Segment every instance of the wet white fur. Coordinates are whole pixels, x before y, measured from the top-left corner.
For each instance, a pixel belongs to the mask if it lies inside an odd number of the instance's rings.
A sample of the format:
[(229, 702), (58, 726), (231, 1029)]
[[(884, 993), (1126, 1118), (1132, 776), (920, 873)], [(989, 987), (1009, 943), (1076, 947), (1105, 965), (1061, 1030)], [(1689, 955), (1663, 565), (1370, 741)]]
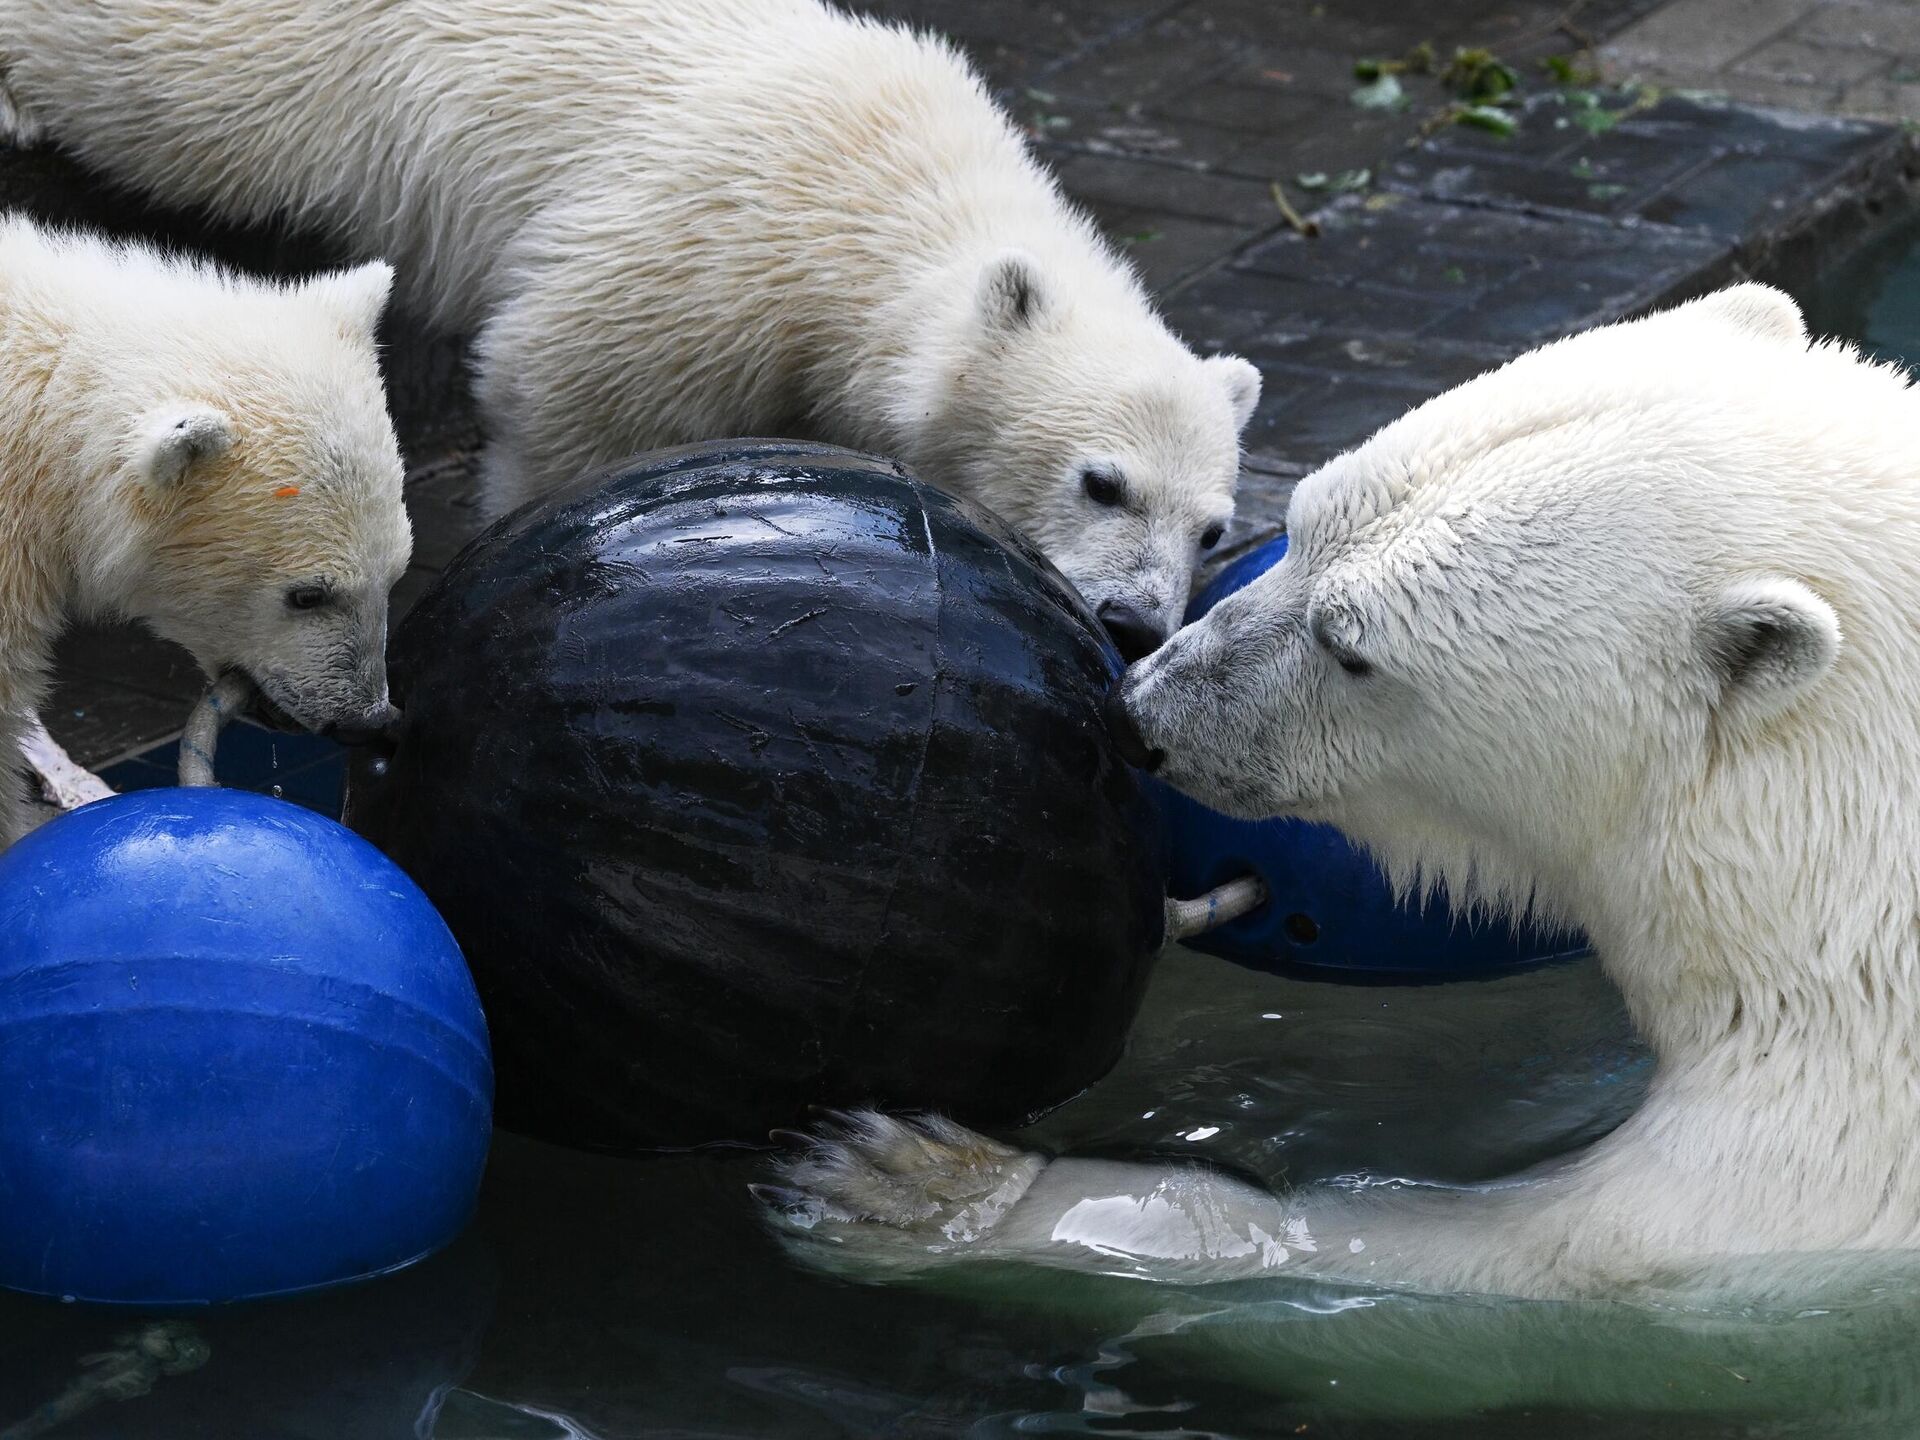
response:
[(1741, 1258), (1810, 1277), (1809, 1256), (1920, 1250), (1920, 580), (1920, 402), (1903, 372), (1807, 337), (1787, 297), (1749, 286), (1544, 348), (1427, 404), (1304, 481), (1293, 503), (1288, 559), (1130, 672), (1125, 701), (1175, 784), (1222, 809), (1333, 821), (1369, 845), (1408, 890), (1435, 883), (1500, 912), (1531, 908), (1585, 927), (1659, 1061), (1645, 1105), (1612, 1135), (1563, 1162), (1484, 1190), (1306, 1190), (1280, 1197), (1199, 1170), (1019, 1156), (991, 1159), (995, 1176), (1026, 1185), (995, 1226), (964, 1237), (940, 1234), (950, 1173), (983, 1162), (946, 1136), (910, 1148), (877, 1120), (827, 1138), (781, 1199), (794, 1231), (846, 1267), (911, 1267), (971, 1254), (1184, 1278), (1291, 1272), (1450, 1292), (1631, 1295), (1700, 1282)]
[[(260, 283), (140, 248), (46, 231), (19, 217), (0, 218), (0, 761), (0, 846), (30, 823), (12, 760), (45, 692), (52, 643), (71, 616), (136, 617), (187, 648), (210, 674), (230, 666), (247, 670), (291, 716), (315, 727), (351, 721), (385, 704), (384, 640), (387, 592), (411, 551), (398, 452), (384, 403), (372, 332), (392, 279), (381, 263), (292, 285)], [(284, 603), (288, 585), (326, 580), (338, 601), (322, 611), (291, 613)]]
[[(1203, 531), (1230, 516), (1240, 430), (1258, 397), (1259, 374), (1242, 359), (1199, 360), (1165, 329), (1133, 274), (1062, 195), (964, 61), (944, 43), (802, 0), (407, 0), (210, 0), (131, 0), (78, 7), (66, 0), (0, 0), (0, 51), (15, 135), (47, 133), (103, 170), (177, 201), (205, 202), (227, 216), (315, 221), (399, 266), (403, 284), (447, 326), (478, 329), (479, 391), (493, 434), (486, 484), (497, 510), (639, 449), (737, 434), (796, 433), (896, 455), (933, 484), (986, 502), (1022, 528), (1094, 601), (1125, 600), (1168, 629), (1178, 622)], [(1133, 510), (1101, 509), (1082, 494), (1078, 470), (1087, 461), (1117, 464), (1126, 474)]]

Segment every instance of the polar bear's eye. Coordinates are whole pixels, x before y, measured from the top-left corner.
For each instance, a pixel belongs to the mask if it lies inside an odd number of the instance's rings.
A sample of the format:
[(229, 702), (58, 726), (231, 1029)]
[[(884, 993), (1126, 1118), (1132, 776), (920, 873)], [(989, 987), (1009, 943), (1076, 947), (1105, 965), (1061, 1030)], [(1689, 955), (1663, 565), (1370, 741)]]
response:
[(1373, 664), (1343, 643), (1329, 630), (1324, 616), (1317, 613), (1312, 617), (1309, 626), (1313, 639), (1344, 672), (1357, 678), (1363, 678), (1372, 674), (1374, 669)]
[(1082, 488), (1089, 499), (1103, 507), (1117, 507), (1125, 502), (1125, 487), (1118, 473), (1108, 466), (1087, 466), (1081, 472)]
[(330, 603), (333, 598), (331, 588), (324, 584), (309, 583), (290, 586), (284, 597), (287, 608), (297, 611), (309, 611), (321, 608)]
[(1211, 550), (1217, 546), (1224, 534), (1224, 526), (1218, 523), (1211, 525), (1202, 533), (1199, 543), (1202, 550)]

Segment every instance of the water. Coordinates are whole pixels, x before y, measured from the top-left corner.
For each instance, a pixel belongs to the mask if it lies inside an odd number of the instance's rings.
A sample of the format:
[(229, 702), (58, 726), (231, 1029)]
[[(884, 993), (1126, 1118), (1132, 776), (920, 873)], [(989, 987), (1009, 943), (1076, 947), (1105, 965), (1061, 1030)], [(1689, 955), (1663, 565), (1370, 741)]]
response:
[[(860, 1287), (812, 1275), (787, 1262), (745, 1193), (766, 1157), (745, 1151), (627, 1160), (583, 1155), (500, 1134), (474, 1226), (452, 1250), (409, 1273), (327, 1297), (184, 1317), (190, 1366), (165, 1374), (135, 1344), (149, 1318), (0, 1295), (0, 1436), (488, 1440), (590, 1437), (1107, 1435), (1377, 1437), (1908, 1437), (1920, 1432), (1920, 1293), (1865, 1263), (1791, 1310), (1655, 1308), (1384, 1296), (1281, 1281), (1186, 1287), (1006, 1268), (951, 1271), (930, 1287)], [(1599, 1136), (1633, 1109), (1650, 1068), (1612, 991), (1591, 961), (1485, 983), (1419, 988), (1344, 988), (1274, 979), (1179, 950), (1165, 957), (1122, 1066), (1024, 1138), (1049, 1150), (1201, 1157), (1277, 1186), (1357, 1172), (1461, 1183), (1500, 1175)], [(1920, 223), (1872, 241), (1805, 300), (1815, 330), (1856, 336), (1883, 355), (1920, 360)]]
[[(1823, 1418), (1844, 1410), (1851, 1435), (1920, 1418), (1919, 1325), (1899, 1296), (1866, 1295), (1816, 1315), (1693, 1315), (1609, 1307), (1372, 1297), (1291, 1282), (1182, 1287), (1007, 1269), (950, 1274), (936, 1289), (855, 1287), (795, 1269), (765, 1231), (744, 1189), (764, 1158), (744, 1152), (624, 1160), (584, 1155), (500, 1135), (476, 1225), (452, 1251), (398, 1278), (326, 1297), (187, 1317), (206, 1361), (124, 1400), (101, 1398), (49, 1433), (65, 1436), (432, 1437), (447, 1440), (553, 1437), (1106, 1434), (1380, 1436), (1537, 1434), (1703, 1436), (1822, 1434)], [(1357, 1170), (1463, 1182), (1499, 1174), (1602, 1133), (1635, 1105), (1649, 1068), (1611, 989), (1589, 961), (1493, 982), (1425, 988), (1344, 988), (1272, 979), (1181, 951), (1166, 956), (1127, 1060), (1111, 1078), (1034, 1130), (1033, 1142), (1071, 1150), (1199, 1155), (1278, 1184)], [(92, 1399), (84, 1357), (115, 1351), (140, 1317), (0, 1296), (0, 1436), (41, 1403)]]
[(1920, 216), (1888, 227), (1834, 267), (1818, 286), (1801, 296), (1811, 329), (1817, 334), (1845, 336), (1858, 342), (1869, 354), (1920, 367)]

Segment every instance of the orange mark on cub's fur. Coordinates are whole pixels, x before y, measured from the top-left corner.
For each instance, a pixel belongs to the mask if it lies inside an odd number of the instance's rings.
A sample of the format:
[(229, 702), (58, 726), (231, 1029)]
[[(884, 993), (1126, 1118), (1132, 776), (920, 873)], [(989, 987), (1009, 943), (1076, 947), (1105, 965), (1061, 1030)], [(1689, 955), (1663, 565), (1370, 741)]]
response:
[(299, 495), (301, 491), (299, 485), (285, 485), (276, 489), (274, 493), (277, 498), (286, 499), (293, 498)]

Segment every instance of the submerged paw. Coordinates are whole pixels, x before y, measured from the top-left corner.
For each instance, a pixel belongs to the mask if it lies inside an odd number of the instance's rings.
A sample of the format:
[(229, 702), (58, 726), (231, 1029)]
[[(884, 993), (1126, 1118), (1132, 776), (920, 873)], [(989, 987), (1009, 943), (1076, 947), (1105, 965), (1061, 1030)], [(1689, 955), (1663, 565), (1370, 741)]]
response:
[(981, 1238), (1025, 1191), (1044, 1162), (1040, 1157), (1009, 1147), (938, 1116), (890, 1117), (869, 1110), (832, 1115), (810, 1133), (776, 1132), (774, 1137), (791, 1149), (775, 1166), (776, 1182), (751, 1187), (784, 1230), (840, 1240), (867, 1228), (904, 1233), (938, 1250)]

